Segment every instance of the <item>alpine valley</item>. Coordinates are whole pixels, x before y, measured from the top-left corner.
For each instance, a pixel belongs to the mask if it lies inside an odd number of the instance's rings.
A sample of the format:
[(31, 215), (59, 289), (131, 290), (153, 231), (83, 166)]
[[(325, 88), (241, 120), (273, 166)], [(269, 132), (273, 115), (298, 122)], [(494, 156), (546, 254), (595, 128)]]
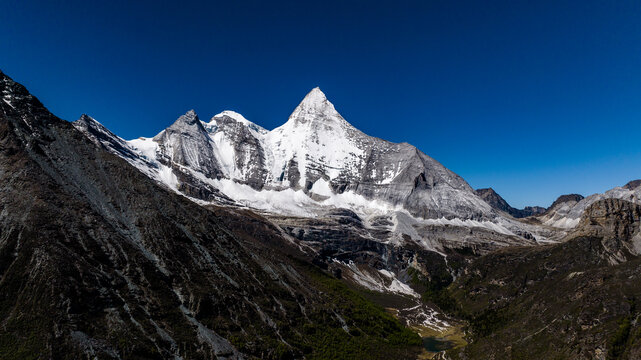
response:
[(466, 181), (412, 145), (393, 143), (366, 135), (348, 123), (318, 87), (310, 90), (283, 125), (270, 131), (229, 110), (203, 121), (192, 109), (155, 136), (124, 140), (87, 114), (72, 123), (57, 118), (22, 86), (0, 72), (0, 321), (0, 358), (5, 359), (391, 359), (637, 359), (641, 357), (641, 180), (636, 180), (598, 195), (563, 195), (549, 207), (513, 208), (492, 189), (473, 189)]

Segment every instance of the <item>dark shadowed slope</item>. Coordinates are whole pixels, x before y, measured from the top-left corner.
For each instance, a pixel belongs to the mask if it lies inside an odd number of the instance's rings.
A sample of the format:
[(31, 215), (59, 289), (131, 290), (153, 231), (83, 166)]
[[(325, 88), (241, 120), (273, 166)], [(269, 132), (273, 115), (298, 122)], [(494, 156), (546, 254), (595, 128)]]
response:
[[(94, 143), (68, 123), (53, 116), (27, 90), (0, 72), (0, 315), (0, 359), (57, 358), (163, 358), (208, 359), (212, 358), (361, 357), (412, 357), (418, 338), (396, 321), (308, 263), (295, 242), (283, 238), (277, 229), (250, 213), (213, 212), (164, 189), (129, 164)], [(221, 216), (231, 227), (222, 226)]]

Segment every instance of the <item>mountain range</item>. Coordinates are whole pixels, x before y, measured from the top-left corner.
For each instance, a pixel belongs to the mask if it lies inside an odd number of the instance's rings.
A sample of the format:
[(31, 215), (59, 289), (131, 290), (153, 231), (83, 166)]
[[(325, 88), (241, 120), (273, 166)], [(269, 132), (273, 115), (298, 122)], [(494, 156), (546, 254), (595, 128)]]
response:
[(641, 181), (637, 180), (598, 195), (563, 195), (548, 208), (514, 209), (492, 189), (473, 189), (466, 181), (409, 143), (397, 144), (366, 135), (348, 123), (318, 87), (310, 91), (282, 125), (270, 131), (231, 111), (224, 111), (203, 122), (192, 109), (155, 136), (124, 140), (87, 114), (72, 123), (56, 118), (22, 86), (0, 72), (2, 94), (0, 132), (0, 206), (0, 303), (0, 358), (23, 358), (404, 358), (431, 357), (472, 359), (481, 358), (635, 358), (641, 350), (636, 308), (638, 259), (641, 252), (639, 213)]
[[(249, 121), (239, 114), (231, 111), (225, 111), (215, 116), (208, 122), (202, 122), (193, 110), (180, 117), (170, 126), (152, 138), (141, 138), (125, 142), (106, 131), (101, 132), (105, 137), (97, 137), (98, 142), (117, 142), (123, 146), (109, 148), (122, 153), (123, 157), (135, 159), (136, 164), (152, 164), (143, 170), (153, 174), (153, 166), (157, 169), (171, 168), (176, 178), (193, 177), (202, 182), (201, 187), (214, 187), (230, 198), (240, 202), (245, 201), (255, 208), (264, 207), (269, 210), (292, 215), (305, 214), (300, 205), (290, 202), (291, 194), (305, 195), (319, 207), (336, 204), (362, 208), (367, 211), (401, 208), (420, 218), (433, 218), (492, 219), (495, 215), (490, 207), (478, 197), (464, 180), (413, 146), (405, 143), (396, 144), (366, 135), (349, 124), (335, 109), (319, 88), (314, 88), (298, 105), (284, 125), (269, 131)], [(75, 124), (81, 129), (102, 127), (88, 116), (84, 116)], [(274, 193), (268, 204), (261, 197), (242, 199), (260, 191)], [(163, 178), (160, 174), (156, 177), (170, 187), (177, 187), (173, 177)], [(206, 190), (203, 195), (189, 194), (202, 200), (209, 200)], [(370, 200), (377, 200), (382, 204), (378, 205)]]

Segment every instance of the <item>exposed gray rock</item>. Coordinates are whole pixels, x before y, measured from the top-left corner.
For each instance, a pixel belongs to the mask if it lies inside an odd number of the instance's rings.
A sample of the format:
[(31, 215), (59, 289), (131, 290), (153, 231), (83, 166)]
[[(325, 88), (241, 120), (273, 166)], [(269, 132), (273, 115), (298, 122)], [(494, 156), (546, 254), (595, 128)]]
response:
[(190, 110), (186, 114), (181, 116), (169, 127), (154, 137), (153, 140), (159, 144), (159, 148), (157, 155), (160, 162), (171, 167), (182, 166), (193, 169), (198, 169), (199, 172), (210, 178), (219, 178), (223, 175), (210, 138), (198, 117), (194, 111)]
[[(241, 183), (247, 184), (257, 190), (261, 190), (265, 184), (267, 176), (266, 159), (265, 151), (261, 143), (260, 137), (266, 133), (266, 130), (254, 124), (247, 122), (243, 122), (244, 118), (239, 114), (227, 111), (212, 118), (211, 122), (205, 126), (214, 142), (219, 145), (223, 143), (229, 144), (229, 148), (220, 149), (219, 157), (229, 156), (233, 156), (232, 160), (226, 172), (228, 176)], [(224, 152), (229, 152), (229, 154), (221, 154)]]
[(579, 222), (582, 215), (587, 208), (594, 203), (600, 200), (607, 199), (619, 199), (639, 204), (641, 204), (641, 181), (634, 180), (621, 187), (616, 187), (601, 194), (594, 194), (584, 198), (580, 195), (574, 194), (561, 196), (546, 212), (537, 218), (544, 224), (555, 227), (570, 229), (576, 226)]
[(585, 198), (583, 195), (577, 194), (565, 194), (567, 195), (562, 195), (557, 198), (548, 209), (549, 210), (556, 210), (565, 204), (575, 204), (584, 199)]
[(584, 211), (579, 224), (571, 236), (591, 236), (602, 239), (603, 248), (605, 253), (602, 255), (612, 264), (618, 264), (624, 262), (630, 257), (636, 257), (641, 255), (641, 205), (615, 198), (609, 198), (594, 202)]

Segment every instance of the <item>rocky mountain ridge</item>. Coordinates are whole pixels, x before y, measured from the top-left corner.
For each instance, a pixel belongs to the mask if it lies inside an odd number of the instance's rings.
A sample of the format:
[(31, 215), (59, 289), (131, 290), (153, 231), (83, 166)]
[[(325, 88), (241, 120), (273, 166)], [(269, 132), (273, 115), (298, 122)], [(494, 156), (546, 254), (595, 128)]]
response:
[(607, 199), (619, 199), (641, 204), (641, 180), (633, 180), (622, 186), (616, 187), (601, 194), (594, 194), (586, 197), (576, 194), (564, 195), (559, 197), (546, 212), (536, 217), (540, 222), (545, 225), (563, 229), (571, 229), (578, 225), (582, 215), (590, 205), (600, 200)]
[(495, 209), (505, 212), (516, 218), (522, 218), (543, 213), (546, 209), (542, 207), (538, 206), (527, 206), (523, 209), (517, 209), (509, 205), (494, 189), (490, 188), (484, 188), (482, 189), (477, 189), (476, 192), (479, 196), (491, 206)]

